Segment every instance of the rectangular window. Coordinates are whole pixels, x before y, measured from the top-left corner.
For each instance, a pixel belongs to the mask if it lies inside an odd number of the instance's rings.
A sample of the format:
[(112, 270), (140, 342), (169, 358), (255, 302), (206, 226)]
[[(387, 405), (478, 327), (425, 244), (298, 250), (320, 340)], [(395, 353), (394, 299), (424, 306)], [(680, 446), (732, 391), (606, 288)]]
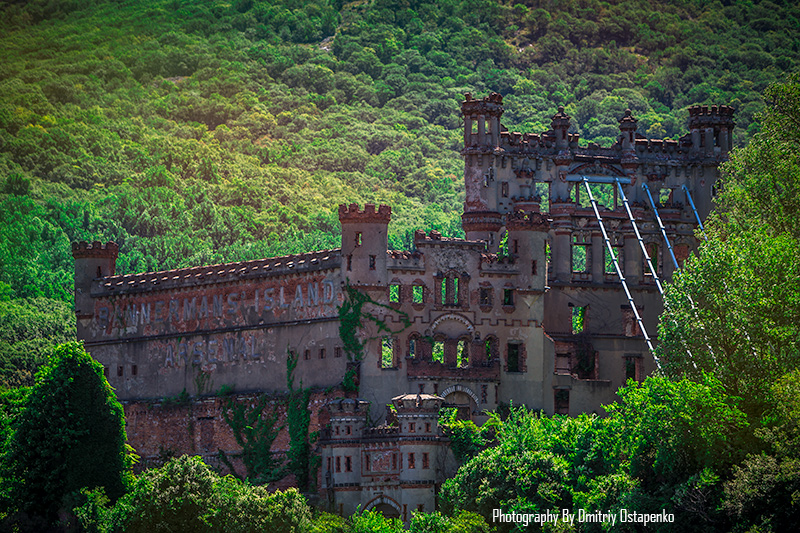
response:
[(356, 232), (355, 235), (355, 247), (360, 247), (362, 244), (362, 233), (360, 232)]
[(482, 385), (481, 386), (481, 403), (485, 404), (489, 402), (487, 402), (488, 390), (488, 386), (484, 384)]
[(337, 346), (337, 347), (334, 348), (334, 356), (335, 358), (339, 358), (342, 357), (342, 348)]
[(452, 279), (453, 289), (453, 297), (452, 302), (448, 302), (450, 303), (457, 304), (459, 303), (459, 278), (455, 277)]
[(509, 195), (509, 183), (507, 182), (502, 182), (501, 185), (501, 196), (506, 199)]
[(327, 459), (327, 471), (331, 471), (333, 470), (333, 466), (332, 459), (333, 458), (329, 457)]
[(520, 370), (519, 361), (520, 345), (516, 343), (510, 343), (507, 345), (508, 357), (508, 365), (507, 372), (519, 372)]
[[(607, 245), (604, 249), (604, 272), (607, 274), (616, 274), (616, 268), (614, 265), (614, 261), (611, 256), (608, 250)], [(620, 256), (619, 250), (620, 252), (621, 248), (617, 247), (612, 247), (614, 254), (614, 259), (619, 260)]]
[(393, 340), (391, 337), (383, 337), (381, 344), (381, 368), (394, 368)]
[(569, 390), (565, 389), (559, 389), (554, 391), (554, 409), (556, 414), (569, 415)]
[(122, 366), (118, 366), (117, 372), (117, 376), (120, 377), (122, 377), (124, 372), (124, 367)]
[(412, 288), (412, 303), (416, 303), (420, 304), (424, 303), (423, 295), (424, 287), (420, 285), (414, 285)]
[(413, 453), (409, 453), (408, 456), (408, 468), (410, 469), (414, 469), (415, 467), (415, 454)]
[(517, 254), (519, 253), (519, 249), (518, 240), (516, 239), (513, 240), (512, 248), (512, 252), (513, 254)]
[(306, 360), (310, 360), (310, 350), (305, 350), (304, 353), (304, 359)]
[(350, 435), (352, 430), (350, 425), (346, 425), (345, 428), (345, 433), (346, 435)]
[(341, 458), (340, 456), (336, 456), (335, 459), (335, 471), (338, 472), (336, 473), (341, 472)]
[(572, 333), (576, 334), (584, 332), (586, 328), (585, 319), (586, 321), (586, 307), (572, 306)]
[(352, 460), (351, 456), (346, 456), (345, 459), (345, 471), (348, 472), (352, 472)]
[(415, 431), (416, 427), (414, 423), (410, 423), (408, 427), (409, 431), (409, 433), (415, 433)]
[(435, 362), (444, 363), (444, 341), (435, 341), (433, 344), (432, 356), (432, 360)]
[(409, 348), (408, 357), (412, 358), (416, 358), (417, 348), (417, 339), (412, 337), (409, 341)]
[(137, 376), (138, 372), (138, 368), (136, 364), (132, 365), (131, 373), (133, 376)]
[(396, 454), (392, 454), (392, 470), (397, 470), (397, 454), (395, 453)]
[(425, 385), (423, 384), (418, 384), (419, 394), (424, 394), (425, 392)]
[(491, 295), (491, 288), (480, 288), (480, 306), (492, 306)]
[(401, 286), (398, 284), (391, 284), (389, 287), (389, 301), (392, 303), (400, 303)]
[(425, 426), (426, 430), (425, 428), (426, 433), (430, 433), (431, 431), (431, 425), (430, 423), (426, 423)]
[(440, 283), (440, 303), (443, 304), (447, 303), (447, 296), (446, 279), (442, 279)]
[(457, 345), (457, 367), (462, 368), (469, 366), (469, 343), (465, 340), (460, 340)]
[(537, 275), (537, 262), (536, 260), (532, 260), (531, 263), (531, 275)]
[(429, 453), (423, 451), (422, 456), (422, 468), (425, 469), (429, 469)]
[(625, 367), (626, 381), (632, 379), (638, 382), (641, 381), (641, 363), (642, 359), (640, 355), (636, 354), (637, 355), (626, 355), (624, 359), (625, 363)]
[(352, 271), (352, 255), (347, 255), (347, 271)]
[(376, 256), (374, 255), (370, 255), (369, 258), (369, 270), (376, 270)]
[(588, 247), (586, 245), (573, 243), (572, 248), (572, 272), (586, 272), (588, 269), (589, 262), (587, 258), (587, 251)]
[(325, 359), (326, 355), (326, 351), (325, 348), (321, 348), (319, 352), (319, 358), (321, 359)]
[(370, 471), (371, 469), (370, 455), (367, 452), (364, 456), (364, 458), (363, 469), (366, 471)]
[(504, 296), (503, 305), (508, 306), (513, 306), (514, 304), (514, 294), (513, 289), (504, 289)]

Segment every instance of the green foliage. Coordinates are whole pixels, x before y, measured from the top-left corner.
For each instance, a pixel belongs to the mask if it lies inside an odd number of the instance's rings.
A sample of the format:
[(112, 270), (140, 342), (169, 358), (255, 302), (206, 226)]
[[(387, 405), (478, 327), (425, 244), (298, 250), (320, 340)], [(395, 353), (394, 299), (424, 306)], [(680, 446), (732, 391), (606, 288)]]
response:
[(74, 342), (60, 345), (55, 351), (52, 360), (37, 373), (36, 382), (27, 396), (24, 407), (13, 424), (14, 433), (8, 440), (2, 464), (8, 491), (5, 495), (3, 506), (12, 522), (30, 517), (40, 517), (49, 522), (55, 521), (56, 516), (83, 487), (101, 487), (110, 498), (116, 499), (124, 493), (131, 460), (126, 449), (123, 410), (103, 375), (103, 366), (91, 359), (80, 344)]
[(312, 389), (302, 387), (302, 380), (299, 387), (295, 389), (294, 374), (299, 356), (290, 350), (287, 355), (287, 386), (289, 393), (287, 409), (287, 423), (290, 441), (288, 453), (288, 470), (295, 475), (299, 489), (304, 492), (312, 490), (320, 460), (319, 456), (312, 454), (312, 443), (317, 440), (318, 434), (309, 434), (311, 412), (308, 408)]
[[(280, 416), (277, 405), (272, 405), (269, 412), (264, 412), (270, 402), (268, 395), (261, 395), (251, 405), (231, 396), (223, 398), (222, 414), (225, 421), (231, 429), (236, 442), (242, 449), (242, 459), (247, 471), (247, 477), (252, 483), (259, 484), (268, 483), (280, 479), (284, 473), (275, 460), (271, 451), (272, 444), (283, 426), (278, 424)], [(220, 449), (218, 454), (223, 463), (230, 469), (233, 474), (238, 475), (224, 452)]]
[(480, 428), (470, 420), (459, 420), (457, 416), (457, 409), (453, 408), (442, 409), (439, 418), (439, 424), (443, 429), (444, 433), (450, 440), (450, 447), (459, 463), (463, 463), (477, 455), (486, 445), (488, 442), (486, 435), (491, 432), (495, 425), (496, 418)]
[(300, 533), (308, 530), (311, 519), (310, 509), (301, 495), (294, 489), (271, 493), (264, 487), (252, 486), (231, 476), (221, 477), (216, 474), (197, 457), (182, 456), (171, 461), (161, 468), (148, 470), (137, 479), (129, 492), (112, 507), (106, 507), (101, 495), (89, 494), (88, 501), (75, 511), (82, 527), (90, 531), (125, 531), (129, 533), (161, 531), (177, 531), (212, 532), (225, 531), (240, 532), (267, 531), (279, 533)]

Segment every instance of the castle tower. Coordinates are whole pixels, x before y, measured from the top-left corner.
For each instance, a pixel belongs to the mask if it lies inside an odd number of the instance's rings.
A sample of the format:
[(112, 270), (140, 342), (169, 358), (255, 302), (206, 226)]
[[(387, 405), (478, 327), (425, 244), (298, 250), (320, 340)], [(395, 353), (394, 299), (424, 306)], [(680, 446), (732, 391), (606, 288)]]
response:
[(80, 319), (92, 318), (94, 312), (92, 300), (90, 294), (92, 281), (114, 275), (119, 248), (115, 242), (109, 242), (104, 245), (97, 240), (90, 244), (84, 241), (72, 243), (72, 254), (75, 260), (75, 312), (80, 324)]
[(502, 218), (499, 213), (496, 186), (495, 152), (500, 151), (500, 118), (503, 112), (502, 96), (495, 92), (479, 100), (473, 99), (471, 94), (467, 93), (461, 107), (464, 118), (464, 133), (465, 147), (462, 153), (465, 160), (465, 190), (466, 194), (462, 224), (467, 240), (485, 240), (489, 246), (490, 251), (496, 251), (499, 241), (499, 233), (502, 227)]
[(523, 290), (539, 290), (543, 291), (547, 283), (545, 245), (550, 227), (547, 217), (539, 213), (528, 213), (519, 212), (508, 215), (506, 225), (509, 235), (508, 242), (509, 250), (516, 258), (515, 262), (519, 267), (520, 275), (518, 279), (518, 287)]
[(696, 105), (689, 108), (689, 126), (691, 133), (693, 152), (701, 152), (708, 157), (715, 154), (726, 155), (732, 148), (732, 132), (734, 127), (733, 116), (735, 108), (725, 105), (702, 106)]
[(388, 227), (391, 217), (391, 208), (386, 205), (381, 205), (376, 209), (375, 204), (365, 204), (363, 211), (355, 204), (346, 205), (342, 204), (339, 208), (339, 216), (342, 232), (342, 269), (347, 279), (354, 285), (370, 285), (385, 286), (387, 282)]
[(328, 402), (324, 409), (329, 416), (330, 424), (323, 432), (322, 461), (322, 468), (324, 480), (322, 485), (327, 492), (330, 500), (334, 499), (333, 491), (335, 486), (356, 486), (360, 480), (362, 470), (361, 465), (361, 439), (367, 426), (367, 418), (369, 407), (369, 402), (362, 399), (340, 399)]

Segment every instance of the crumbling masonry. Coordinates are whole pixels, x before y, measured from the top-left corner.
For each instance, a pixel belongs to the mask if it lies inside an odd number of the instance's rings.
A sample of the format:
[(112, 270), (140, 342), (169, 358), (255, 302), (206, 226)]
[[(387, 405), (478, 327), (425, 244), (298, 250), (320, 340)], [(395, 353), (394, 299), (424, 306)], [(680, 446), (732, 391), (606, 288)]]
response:
[[(477, 100), (468, 95), (463, 103), (465, 179), (464, 240), (417, 231), (412, 251), (387, 250), (387, 234), (392, 212), (388, 206), (339, 206), (342, 248), (283, 257), (140, 274), (115, 276), (116, 244), (74, 243), (77, 334), (98, 361), (126, 407), (129, 440), (148, 462), (170, 453), (199, 453), (212, 463), (219, 448), (234, 456), (238, 450), (213, 392), (225, 385), (244, 400), (256, 393), (271, 393), (278, 401), (286, 390), (287, 352), (298, 354), (295, 382), (314, 389), (311, 430), (322, 430), (318, 448), (322, 461), (316, 480), (323, 499), (333, 510), (350, 514), (358, 505), (408, 519), (412, 510), (434, 510), (436, 488), (456, 467), (437, 423), (438, 410), (445, 405), (478, 422), (485, 420), (484, 412), (512, 402), (549, 413), (599, 412), (628, 378), (640, 380), (655, 368), (607, 250), (582, 178), (588, 176), (594, 196), (602, 199), (601, 216), (645, 329), (653, 336), (663, 303), (613, 182), (619, 178), (658, 276), (669, 278), (674, 268), (642, 184), (649, 187), (679, 263), (697, 246), (697, 221), (686, 192), (690, 193), (701, 220), (710, 212), (718, 166), (731, 150), (732, 107), (690, 107), (689, 133), (677, 141), (646, 139), (636, 134), (636, 121), (628, 112), (621, 118), (619, 140), (611, 147), (581, 146), (562, 107), (552, 119), (552, 130), (538, 135), (509, 132), (501, 125), (502, 97), (496, 94)], [(341, 329), (340, 308), (354, 290), (366, 301), (356, 323)], [(178, 397), (185, 390), (196, 399), (165, 405), (162, 399)], [(278, 453), (289, 447), (284, 430), (272, 448)], [(344, 378), (358, 385), (358, 395), (341, 389)], [(339, 336), (343, 332), (361, 348), (361, 357)]]

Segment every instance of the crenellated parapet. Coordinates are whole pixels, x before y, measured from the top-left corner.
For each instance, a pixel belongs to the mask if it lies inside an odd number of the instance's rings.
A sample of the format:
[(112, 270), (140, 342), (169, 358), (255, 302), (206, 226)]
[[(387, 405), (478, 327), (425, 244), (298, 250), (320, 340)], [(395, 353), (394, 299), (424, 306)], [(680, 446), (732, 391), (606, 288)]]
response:
[(391, 219), (391, 207), (387, 205), (382, 204), (378, 206), (370, 203), (365, 204), (363, 210), (355, 203), (351, 203), (349, 206), (344, 204), (339, 204), (339, 217), (340, 223), (389, 223)]
[(118, 256), (119, 250), (117, 243), (110, 241), (104, 244), (99, 241), (94, 241), (90, 244), (85, 241), (72, 242), (72, 254), (75, 259), (94, 258), (103, 258), (115, 260)]

